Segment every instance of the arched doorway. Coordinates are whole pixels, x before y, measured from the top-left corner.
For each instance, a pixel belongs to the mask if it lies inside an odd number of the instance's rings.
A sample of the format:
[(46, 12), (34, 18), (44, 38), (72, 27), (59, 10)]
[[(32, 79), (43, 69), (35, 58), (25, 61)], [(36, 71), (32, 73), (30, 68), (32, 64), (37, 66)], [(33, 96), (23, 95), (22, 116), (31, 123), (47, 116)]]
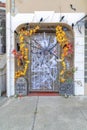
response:
[[(74, 55), (74, 35), (71, 27), (70, 26), (63, 23), (38, 23), (40, 24), (34, 23), (30, 23), (32, 24), (23, 24), (18, 27), (15, 32), (17, 34), (15, 38), (16, 46), (15, 46), (17, 51), (19, 55), (19, 60), (16, 59), (15, 66), (16, 66), (15, 69), (17, 72), (16, 79), (20, 77), (24, 77), (26, 79), (27, 83), (27, 87), (28, 93), (31, 92), (58, 92), (62, 94), (66, 93), (69, 94), (73, 94), (74, 85), (73, 83)], [(23, 52), (20, 48), (21, 48), (21, 44), (26, 48), (29, 50), (28, 53), (23, 49), (24, 51), (24, 53)], [(24, 63), (29, 59), (30, 63), (28, 64)], [(21, 54), (27, 53), (27, 55), (28, 56), (23, 56)], [(21, 36), (21, 40), (20, 38)]]

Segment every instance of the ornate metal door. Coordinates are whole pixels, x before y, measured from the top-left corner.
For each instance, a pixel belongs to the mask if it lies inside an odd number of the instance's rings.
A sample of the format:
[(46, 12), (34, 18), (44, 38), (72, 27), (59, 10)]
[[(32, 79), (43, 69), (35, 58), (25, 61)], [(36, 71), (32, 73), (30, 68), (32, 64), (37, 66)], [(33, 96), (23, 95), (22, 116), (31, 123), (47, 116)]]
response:
[(30, 66), (29, 69), (29, 91), (58, 91), (59, 85), (60, 84), (59, 81), (59, 72), (60, 66), (58, 60), (58, 59), (60, 55), (60, 48), (58, 42), (57, 44), (55, 33), (48, 33), (42, 32), (44, 33), (36, 33), (35, 35), (31, 36), (30, 40), (29, 38), (30, 46), (29, 48), (30, 50), (29, 56), (31, 60), (30, 60), (31, 62), (29, 66)]

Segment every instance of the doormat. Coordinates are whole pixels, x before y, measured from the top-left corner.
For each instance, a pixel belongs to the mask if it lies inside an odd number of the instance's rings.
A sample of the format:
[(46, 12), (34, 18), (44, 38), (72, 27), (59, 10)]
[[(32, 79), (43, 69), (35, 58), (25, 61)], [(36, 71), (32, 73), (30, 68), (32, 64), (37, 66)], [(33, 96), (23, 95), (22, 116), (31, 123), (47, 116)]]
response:
[(31, 92), (27, 95), (30, 96), (60, 96), (58, 92)]

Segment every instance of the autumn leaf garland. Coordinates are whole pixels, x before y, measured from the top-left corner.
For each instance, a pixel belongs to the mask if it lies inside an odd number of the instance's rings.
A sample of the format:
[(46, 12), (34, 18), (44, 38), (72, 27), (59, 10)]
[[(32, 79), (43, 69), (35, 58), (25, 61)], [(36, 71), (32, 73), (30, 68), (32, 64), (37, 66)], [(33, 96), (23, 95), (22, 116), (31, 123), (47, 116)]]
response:
[(62, 26), (59, 26), (59, 24), (56, 28), (56, 38), (62, 49), (61, 55), (61, 59), (62, 63), (61, 61), (62, 68), (60, 72), (60, 82), (64, 82), (67, 80), (64, 78), (64, 74), (66, 69), (65, 57), (69, 56), (68, 55), (68, 54), (72, 54), (73, 53), (72, 48), (72, 46), (69, 42), (65, 32), (63, 31)]
[(18, 69), (15, 73), (15, 78), (22, 77), (20, 76), (25, 76), (28, 68), (28, 65), (30, 61), (28, 59), (28, 53), (29, 51), (26, 45), (25, 40), (25, 36), (30, 36), (36, 32), (39, 28), (39, 26), (37, 26), (33, 29), (27, 30), (22, 29), (18, 32), (19, 42), (20, 51), (18, 53), (15, 49), (11, 52), (14, 54), (17, 59), (17, 67)]

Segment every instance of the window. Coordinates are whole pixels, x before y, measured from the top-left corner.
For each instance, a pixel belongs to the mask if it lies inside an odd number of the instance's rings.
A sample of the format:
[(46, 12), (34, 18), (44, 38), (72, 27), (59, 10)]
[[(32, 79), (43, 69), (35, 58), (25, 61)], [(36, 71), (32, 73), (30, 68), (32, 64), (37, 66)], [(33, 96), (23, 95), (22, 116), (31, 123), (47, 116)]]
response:
[[(6, 53), (6, 25), (5, 18), (4, 20), (1, 16), (0, 25), (0, 54), (2, 54)], [(4, 17), (4, 16), (3, 15), (3, 17)]]

